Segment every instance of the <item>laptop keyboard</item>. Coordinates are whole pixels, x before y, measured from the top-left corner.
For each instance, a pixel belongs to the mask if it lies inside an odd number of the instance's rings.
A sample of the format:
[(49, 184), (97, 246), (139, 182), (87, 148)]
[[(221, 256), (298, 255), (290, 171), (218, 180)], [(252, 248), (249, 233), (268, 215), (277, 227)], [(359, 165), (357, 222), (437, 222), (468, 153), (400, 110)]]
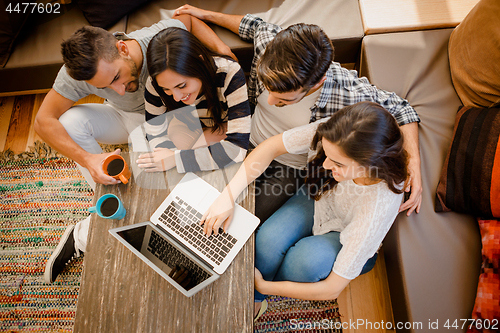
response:
[(220, 230), (218, 235), (210, 235), (208, 238), (203, 232), (203, 227), (199, 223), (203, 215), (184, 201), (178, 197), (176, 197), (165, 210), (159, 218), (162, 222), (170, 226), (177, 234), (202, 253), (213, 261), (218, 264), (222, 262), (237, 241), (233, 236)]
[(151, 235), (147, 249), (150, 252), (172, 269), (182, 267), (188, 271), (191, 279), (188, 290), (193, 286), (197, 285), (210, 277), (210, 274), (176, 248), (161, 236), (153, 229)]

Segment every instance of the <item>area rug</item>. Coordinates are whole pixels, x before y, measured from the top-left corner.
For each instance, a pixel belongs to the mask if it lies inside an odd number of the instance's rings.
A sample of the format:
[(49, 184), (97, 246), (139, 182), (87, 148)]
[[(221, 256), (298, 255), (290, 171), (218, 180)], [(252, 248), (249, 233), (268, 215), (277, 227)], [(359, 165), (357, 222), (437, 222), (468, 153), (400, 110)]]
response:
[(43, 280), (45, 264), (68, 225), (74, 224), (88, 215), (87, 209), (91, 204), (93, 192), (81, 175), (73, 161), (60, 157), (45, 145), (37, 144), (30, 152), (16, 155), (11, 152), (0, 153), (0, 332), (73, 332), (83, 259), (74, 260), (63, 272), (53, 284), (46, 284)]
[[(73, 332), (74, 323), (83, 262), (83, 256), (72, 262), (58, 277), (54, 284), (46, 284), (43, 280), (45, 264), (68, 225), (77, 223), (88, 215), (87, 209), (91, 206), (93, 192), (81, 175), (73, 161), (62, 157), (45, 144), (36, 142), (29, 152), (16, 155), (10, 151), (0, 153), (0, 331), (12, 333), (31, 332)], [(273, 296), (268, 299), (269, 303), (268, 309), (255, 325), (253, 333), (276, 332), (343, 332), (338, 327), (340, 320), (337, 301), (302, 301), (283, 297)], [(104, 151), (112, 151), (119, 146), (103, 146)]]
[(259, 319), (254, 326), (254, 333), (277, 332), (342, 332), (340, 316), (338, 309), (338, 305), (336, 300), (330, 301), (303, 301), (290, 298), (276, 296), (272, 296), (267, 298), (268, 304), (268, 309)]

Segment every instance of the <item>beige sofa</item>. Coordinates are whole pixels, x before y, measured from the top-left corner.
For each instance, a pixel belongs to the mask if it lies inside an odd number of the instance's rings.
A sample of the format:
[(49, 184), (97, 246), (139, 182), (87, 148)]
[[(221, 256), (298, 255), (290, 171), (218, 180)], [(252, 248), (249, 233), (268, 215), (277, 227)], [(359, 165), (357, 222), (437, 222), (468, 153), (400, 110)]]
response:
[[(62, 65), (62, 58), (60, 52), (60, 43), (80, 27), (90, 24), (74, 1), (69, 4), (61, 6), (61, 14), (47, 14), (30, 16), (17, 39), (8, 61), (4, 68), (0, 68), (0, 94), (23, 93), (50, 89), (59, 69)], [(356, 1), (348, 0), (315, 0), (314, 2), (298, 0), (262, 0), (250, 1), (228, 0), (195, 0), (188, 3), (198, 7), (230, 14), (258, 13), (269, 21), (284, 26), (300, 22), (314, 23), (322, 26), (335, 45), (337, 61), (344, 63), (355, 63), (358, 58), (363, 32), (360, 10)], [(123, 31), (130, 32), (151, 25), (161, 19), (160, 9), (174, 9), (186, 3), (186, 0), (162, 0), (158, 1), (150, 1), (124, 17), (107, 30), (112, 31)], [(213, 27), (221, 39), (232, 48), (242, 64), (243, 69), (249, 71), (253, 54), (252, 45), (242, 41), (229, 31), (218, 27)], [(321, 15), (317, 13), (330, 13), (327, 15)], [(120, 1), (116, 0), (118, 6)]]
[[(423, 189), (423, 201), (420, 213), (407, 216), (400, 214), (385, 240), (384, 249), (395, 322), (423, 323), (423, 329), (410, 331), (421, 332), (466, 331), (442, 326), (447, 322), (470, 318), (474, 304), (481, 264), (481, 241), (477, 221), (471, 216), (454, 213), (434, 213), (434, 198), (442, 167), (451, 142), (456, 114), (461, 104), (452, 84), (448, 59), (448, 40), (453, 29), (434, 30), (383, 34), (365, 36), (362, 43), (360, 74), (369, 77), (371, 82), (380, 88), (395, 92), (408, 100), (420, 116), (419, 134)], [(437, 331), (429, 328), (429, 323), (438, 320), (440, 325)]]

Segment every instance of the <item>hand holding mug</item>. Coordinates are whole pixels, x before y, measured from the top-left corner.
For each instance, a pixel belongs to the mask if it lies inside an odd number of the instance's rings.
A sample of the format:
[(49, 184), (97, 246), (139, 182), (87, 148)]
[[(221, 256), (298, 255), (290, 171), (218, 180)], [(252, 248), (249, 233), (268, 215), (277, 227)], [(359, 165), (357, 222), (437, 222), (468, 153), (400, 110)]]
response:
[(121, 181), (122, 183), (127, 184), (131, 174), (130, 170), (125, 160), (122, 156), (118, 155), (110, 155), (104, 159), (102, 167), (104, 173), (116, 179)]

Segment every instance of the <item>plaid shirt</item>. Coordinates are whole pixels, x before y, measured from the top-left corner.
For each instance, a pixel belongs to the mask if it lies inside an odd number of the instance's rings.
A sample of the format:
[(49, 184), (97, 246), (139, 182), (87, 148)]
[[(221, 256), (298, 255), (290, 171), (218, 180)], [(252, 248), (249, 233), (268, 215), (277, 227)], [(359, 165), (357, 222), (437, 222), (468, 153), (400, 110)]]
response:
[[(311, 115), (310, 122), (329, 116), (343, 107), (363, 101), (370, 101), (378, 103), (388, 110), (395, 118), (400, 126), (414, 122), (420, 122), (420, 118), (408, 101), (391, 92), (385, 91), (377, 88), (368, 81), (366, 77), (359, 78), (357, 71), (344, 69), (338, 62), (332, 62), (326, 73), (326, 79), (322, 88), (319, 98), (311, 108)], [(265, 89), (262, 83), (258, 80), (256, 68), (256, 64), (265, 51), (267, 44), (283, 29), (276, 25), (268, 23), (248, 13), (240, 22), (239, 33), (240, 38), (246, 41), (254, 43), (254, 53), (248, 87), (249, 101), (254, 107), (257, 103), (257, 98)]]

